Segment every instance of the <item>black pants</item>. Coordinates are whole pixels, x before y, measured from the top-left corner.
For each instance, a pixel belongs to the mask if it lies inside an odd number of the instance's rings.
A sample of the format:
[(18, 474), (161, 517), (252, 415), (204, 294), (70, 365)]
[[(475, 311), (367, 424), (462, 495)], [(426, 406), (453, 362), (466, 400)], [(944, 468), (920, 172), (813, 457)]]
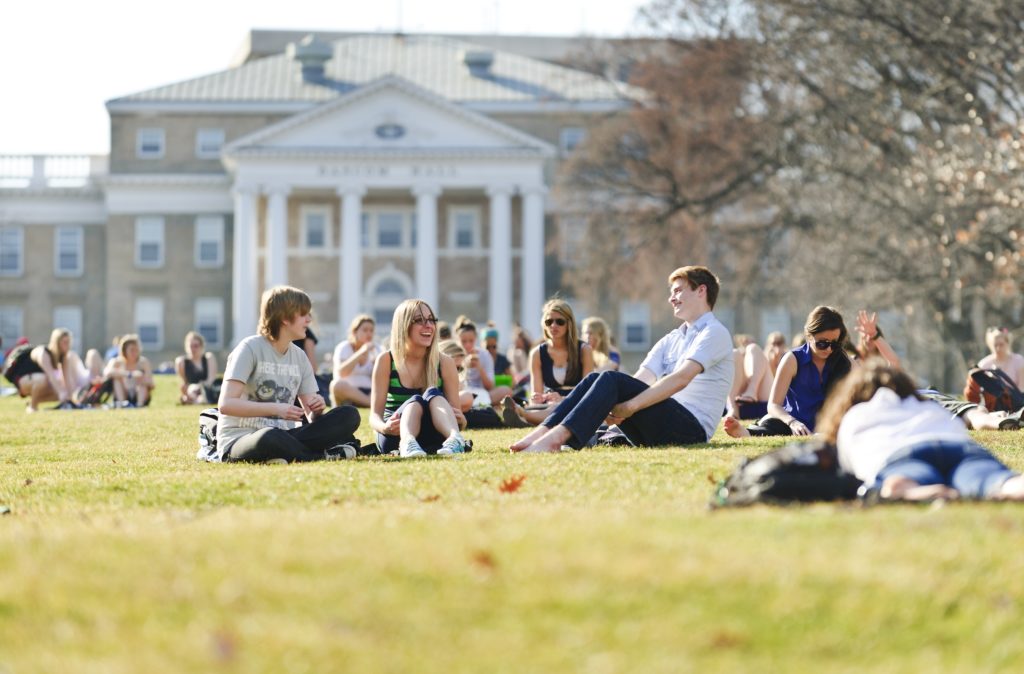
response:
[(360, 413), (354, 406), (344, 405), (330, 409), (310, 424), (287, 430), (276, 428), (264, 428), (243, 437), (234, 443), (226, 460), (236, 462), (263, 462), (273, 459), (283, 459), (293, 462), (324, 460), (324, 450), (339, 444), (350, 443), (359, 446), (353, 434), (360, 424)]

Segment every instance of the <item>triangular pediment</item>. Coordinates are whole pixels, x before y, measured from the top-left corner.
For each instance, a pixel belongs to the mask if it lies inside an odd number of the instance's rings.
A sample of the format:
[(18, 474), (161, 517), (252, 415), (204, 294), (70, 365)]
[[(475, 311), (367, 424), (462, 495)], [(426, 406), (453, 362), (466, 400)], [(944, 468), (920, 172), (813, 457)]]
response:
[(554, 155), (555, 150), (550, 144), (492, 119), (441, 98), (398, 77), (388, 76), (340, 97), (236, 140), (224, 148), (227, 156), (239, 156), (262, 152), (375, 152), (446, 151), (475, 152), (514, 151), (546, 156)]

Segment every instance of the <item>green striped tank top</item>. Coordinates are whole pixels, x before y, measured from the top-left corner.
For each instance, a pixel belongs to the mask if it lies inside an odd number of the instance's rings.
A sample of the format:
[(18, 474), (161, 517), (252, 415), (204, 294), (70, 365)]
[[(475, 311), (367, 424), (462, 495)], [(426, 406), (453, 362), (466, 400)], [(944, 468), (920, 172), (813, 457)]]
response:
[[(386, 398), (384, 413), (385, 420), (391, 416), (403, 404), (409, 399), (415, 395), (424, 393), (424, 391), (416, 388), (406, 387), (400, 380), (393, 355), (388, 352), (390, 362), (389, 385)], [(440, 362), (438, 368), (439, 387), (443, 387), (443, 381), (441, 381)]]

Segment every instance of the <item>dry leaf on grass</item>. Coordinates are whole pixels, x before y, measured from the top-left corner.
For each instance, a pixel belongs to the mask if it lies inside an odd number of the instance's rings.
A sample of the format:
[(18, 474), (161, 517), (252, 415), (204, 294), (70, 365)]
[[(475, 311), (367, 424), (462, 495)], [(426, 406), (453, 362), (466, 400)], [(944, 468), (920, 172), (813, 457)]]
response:
[(527, 477), (523, 474), (509, 476), (499, 484), (499, 491), (503, 493), (515, 493), (521, 486)]

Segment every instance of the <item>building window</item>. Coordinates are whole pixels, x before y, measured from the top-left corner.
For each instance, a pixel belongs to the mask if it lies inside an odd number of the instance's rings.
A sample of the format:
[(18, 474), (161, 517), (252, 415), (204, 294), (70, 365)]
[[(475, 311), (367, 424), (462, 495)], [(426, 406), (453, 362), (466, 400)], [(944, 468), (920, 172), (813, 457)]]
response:
[(163, 348), (164, 317), (163, 299), (159, 298), (137, 298), (135, 302), (135, 329), (140, 339), (141, 344), (144, 349), (159, 350)]
[(137, 267), (144, 268), (159, 268), (163, 266), (164, 260), (164, 218), (160, 216), (144, 216), (136, 219), (135, 226), (135, 262)]
[(582, 263), (585, 251), (587, 228), (587, 222), (585, 218), (568, 216), (558, 218), (558, 228), (559, 260), (562, 265), (568, 267), (577, 267)]
[(395, 309), (401, 302), (407, 298), (415, 296), (411, 279), (403, 272), (389, 264), (384, 268), (379, 270), (368, 278), (365, 287), (364, 305), (375, 320), (378, 332), (383, 335), (389, 333)]
[(24, 242), (23, 229), (19, 227), (0, 227), (0, 275), (7, 276), (21, 276), (23, 272)]
[(449, 209), (448, 216), (448, 247), (460, 250), (470, 250), (477, 249), (482, 246), (481, 227), (481, 214), (479, 208), (469, 207), (458, 207)]
[(205, 340), (207, 347), (212, 349), (221, 348), (223, 341), (223, 318), (224, 314), (223, 299), (218, 297), (207, 297), (205, 298), (197, 298), (195, 304), (195, 329)]
[(647, 303), (639, 302), (624, 302), (620, 308), (620, 343), (623, 349), (631, 351), (645, 350), (649, 347), (650, 339), (650, 308)]
[(23, 329), (23, 311), (21, 307), (13, 306), (0, 306), (0, 336), (3, 340), (4, 350), (12, 348), (17, 340), (24, 334)]
[(56, 306), (53, 312), (53, 328), (64, 328), (70, 331), (74, 337), (74, 343), (78, 345), (78, 350), (85, 353), (81, 346), (83, 344), (82, 329), (82, 308), (78, 306)]
[(210, 159), (218, 159), (225, 139), (225, 133), (223, 129), (211, 129), (198, 129), (196, 136), (196, 146), (195, 150), (197, 158)]
[(567, 127), (560, 130), (559, 145), (562, 156), (570, 155), (579, 145), (583, 143), (586, 137), (586, 129), (579, 127)]
[(370, 245), (370, 215), (365, 212), (361, 214), (361, 240), (361, 249), (367, 249)]
[(381, 248), (398, 248), (402, 247), (403, 241), (403, 219), (402, 214), (383, 212), (378, 215), (377, 222), (378, 227), (377, 236), (377, 245)]
[(55, 232), (55, 250), (54, 254), (55, 272), (56, 276), (81, 276), (83, 272), (83, 258), (84, 232), (82, 226), (58, 227)]
[(165, 133), (163, 128), (141, 128), (137, 132), (136, 157), (144, 159), (158, 159), (164, 157), (165, 145)]
[(195, 247), (194, 254), (196, 267), (207, 268), (222, 267), (224, 260), (224, 218), (220, 216), (198, 216), (195, 221)]
[(331, 233), (332, 211), (330, 207), (325, 205), (305, 205), (300, 208), (301, 237), (302, 247), (308, 250), (327, 250), (332, 246)]

